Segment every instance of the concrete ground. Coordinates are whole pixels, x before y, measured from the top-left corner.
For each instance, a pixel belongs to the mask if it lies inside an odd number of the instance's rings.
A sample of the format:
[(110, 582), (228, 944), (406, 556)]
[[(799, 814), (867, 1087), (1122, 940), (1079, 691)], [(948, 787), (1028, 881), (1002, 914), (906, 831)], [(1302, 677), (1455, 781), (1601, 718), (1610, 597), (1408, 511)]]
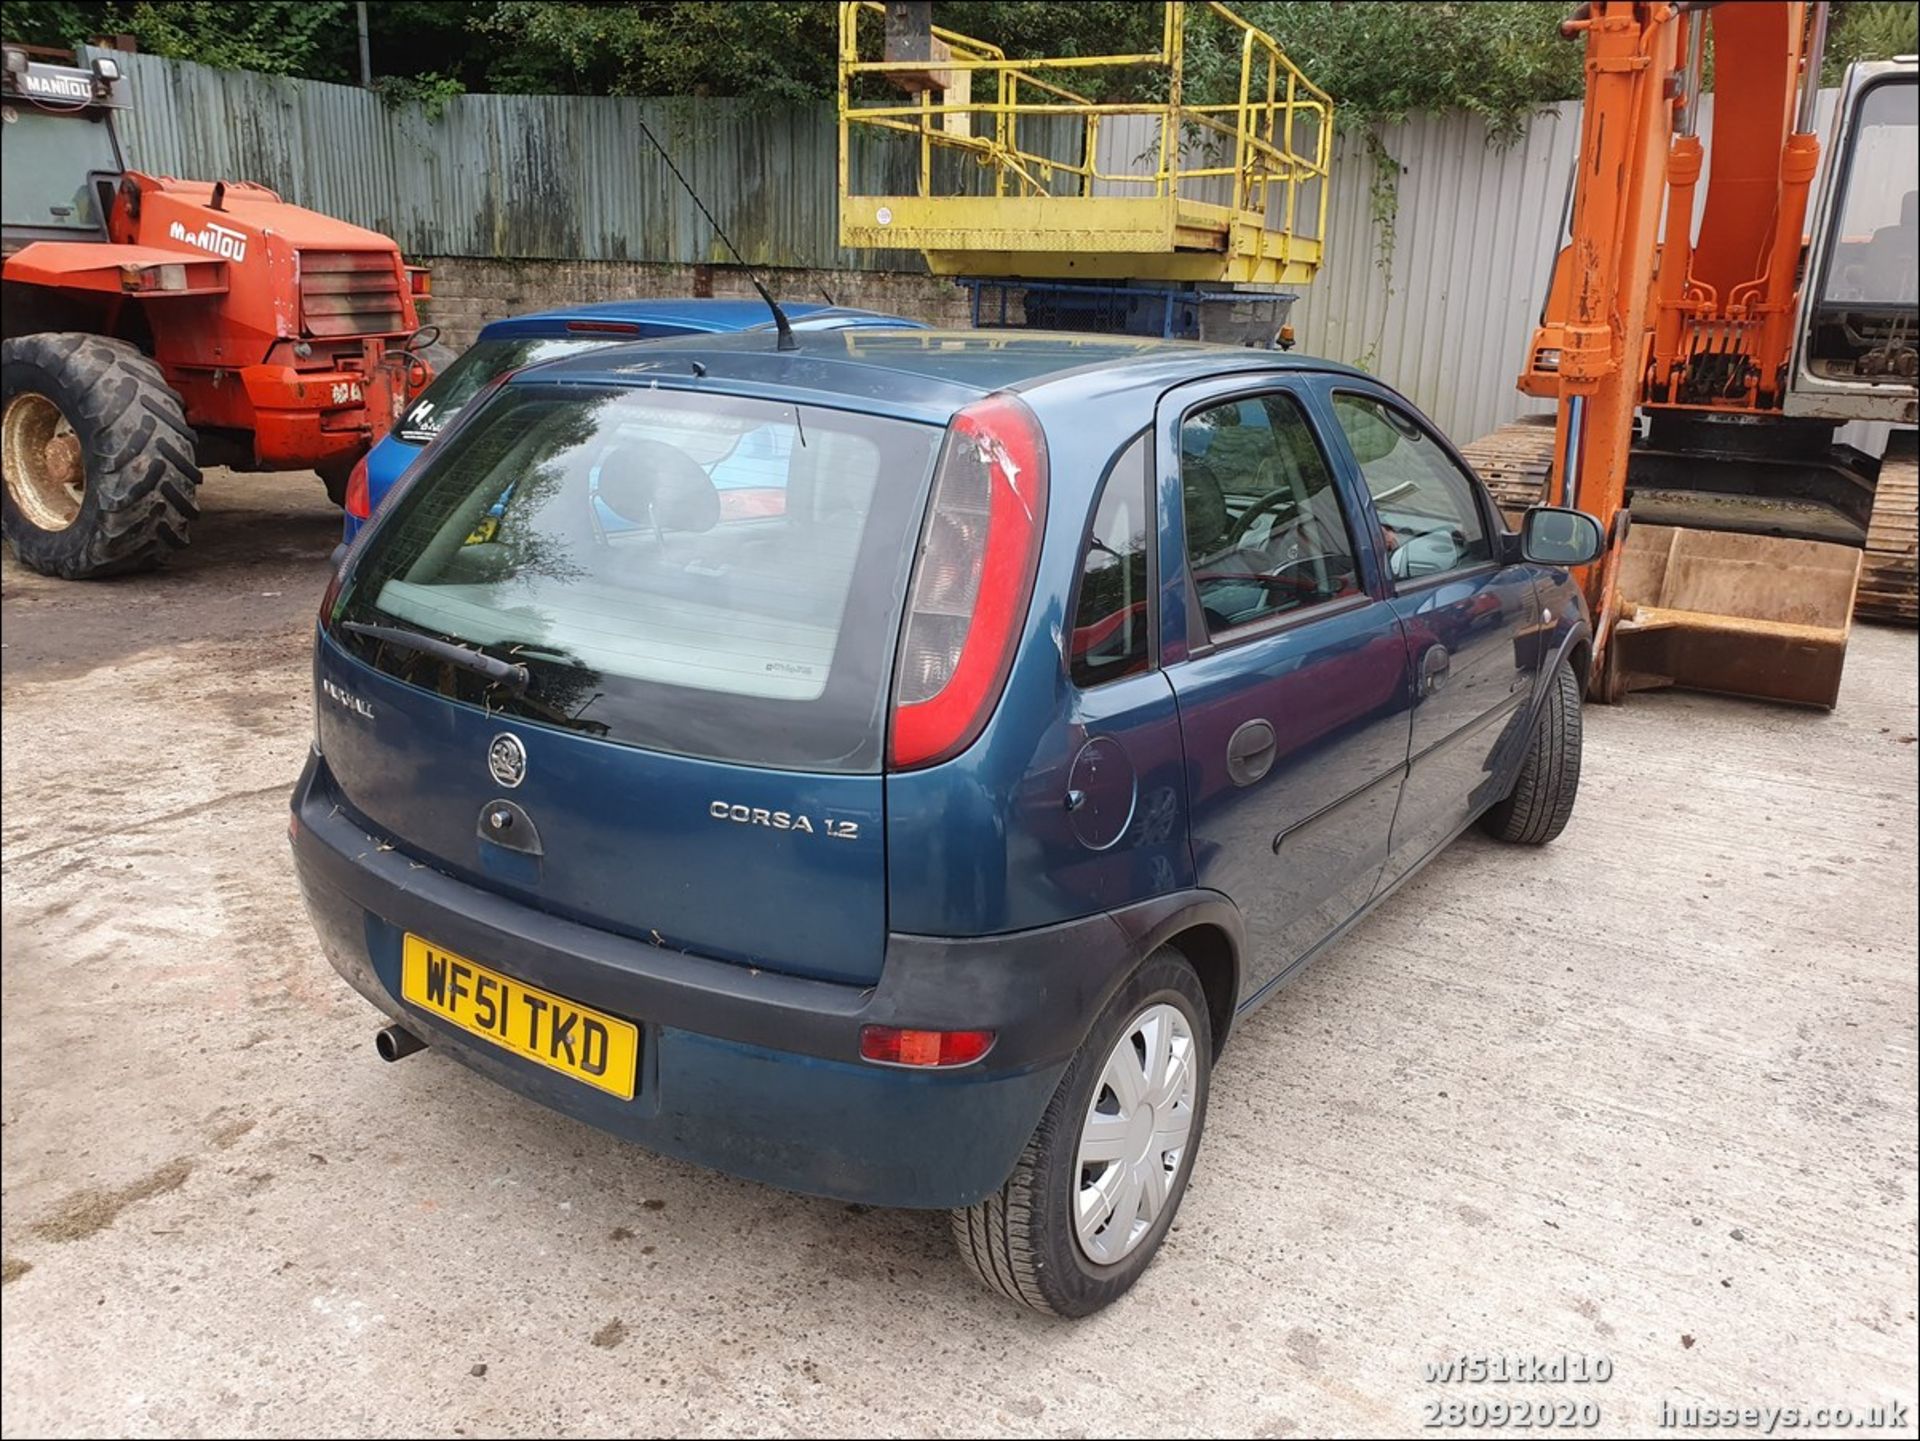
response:
[[(298, 903), (285, 847), (285, 796), (308, 744), (307, 634), (337, 522), (312, 483), (214, 476), (197, 545), (166, 575), (76, 587), (4, 569), (4, 1418), (6, 1434), (1003, 1433), (1063, 1435), (1454, 1432), (1448, 1403), (1590, 1402), (1602, 1433), (1661, 1431), (1663, 1406), (1871, 1408), (1916, 1400), (1916, 635), (1869, 627), (1857, 633), (1840, 710), (1827, 716), (1669, 693), (1590, 713), (1585, 788), (1571, 830), (1544, 852), (1464, 839), (1239, 1032), (1217, 1077), (1210, 1123), (1180, 1227), (1133, 1296), (1088, 1323), (1048, 1323), (976, 1289), (950, 1255), (944, 1218), (804, 1199), (655, 1158), (536, 1108), (430, 1052), (396, 1067), (373, 1057), (374, 1014), (322, 962)], [(1562, 1356), (1612, 1373), (1605, 1383), (1441, 1385), (1426, 1369), (1451, 1357)]]

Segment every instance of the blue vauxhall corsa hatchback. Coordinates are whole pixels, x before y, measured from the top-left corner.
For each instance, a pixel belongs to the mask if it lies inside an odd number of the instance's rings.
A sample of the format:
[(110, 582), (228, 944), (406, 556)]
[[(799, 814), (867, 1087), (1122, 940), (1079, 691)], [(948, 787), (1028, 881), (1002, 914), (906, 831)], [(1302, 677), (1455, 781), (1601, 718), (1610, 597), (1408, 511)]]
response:
[[(322, 606), (315, 646), (316, 738), (293, 800), (293, 846), (306, 902), (331, 963), (392, 1022), (376, 1038), (388, 1060), (429, 1046), (548, 1106), (651, 1148), (783, 1187), (875, 1205), (950, 1209), (961, 1254), (985, 1284), (1046, 1313), (1084, 1316), (1126, 1292), (1160, 1247), (1196, 1164), (1214, 1065), (1235, 1023), (1469, 825), (1536, 845), (1558, 835), (1575, 803), (1590, 622), (1568, 571), (1598, 554), (1598, 525), (1571, 510), (1534, 509), (1514, 535), (1455, 449), (1400, 396), (1362, 372), (1274, 352), (1111, 338), (861, 330), (803, 333), (789, 352), (759, 333), (618, 347), (522, 371), (460, 417), (343, 561)], [(723, 491), (714, 476), (746, 456), (758, 481)]]

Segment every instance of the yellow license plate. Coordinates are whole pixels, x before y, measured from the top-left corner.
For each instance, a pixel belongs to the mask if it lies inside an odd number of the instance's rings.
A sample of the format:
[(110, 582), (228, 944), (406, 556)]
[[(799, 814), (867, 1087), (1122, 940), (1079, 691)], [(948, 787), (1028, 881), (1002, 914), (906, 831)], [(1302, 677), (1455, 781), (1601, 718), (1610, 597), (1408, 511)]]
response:
[(506, 1050), (582, 1082), (630, 1101), (634, 1095), (639, 1039), (637, 1026), (528, 985), (407, 933), (403, 947), (402, 992), (405, 999)]

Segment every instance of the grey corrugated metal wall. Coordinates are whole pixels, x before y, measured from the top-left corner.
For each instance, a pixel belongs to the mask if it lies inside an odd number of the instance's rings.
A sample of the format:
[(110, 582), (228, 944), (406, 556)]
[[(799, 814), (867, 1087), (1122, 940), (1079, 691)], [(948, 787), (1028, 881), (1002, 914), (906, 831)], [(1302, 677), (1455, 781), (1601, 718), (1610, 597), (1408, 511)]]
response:
[[(1365, 367), (1406, 392), (1451, 435), (1464, 440), (1481, 435), (1522, 414), (1552, 409), (1517, 392), (1514, 382), (1544, 301), (1579, 143), (1581, 105), (1564, 101), (1538, 111), (1521, 137), (1507, 146), (1490, 145), (1482, 122), (1462, 113), (1421, 115), (1379, 132), (1385, 151), (1402, 166), (1393, 213), (1391, 263), (1379, 264), (1387, 227), (1374, 225), (1371, 213), (1372, 160), (1363, 133), (1337, 132), (1326, 263), (1293, 311), (1302, 349)], [(1830, 132), (1839, 91), (1821, 93), (1816, 126), (1824, 141)], [(1702, 96), (1700, 130), (1708, 160), (1711, 156), (1713, 96)]]
[[(1376, 227), (1371, 217), (1373, 162), (1364, 135), (1338, 132), (1328, 221), (1327, 260), (1293, 312), (1303, 349), (1364, 366), (1403, 390), (1450, 434), (1467, 439), (1481, 434), (1533, 406), (1513, 388), (1522, 352), (1539, 315), (1578, 139), (1579, 105), (1568, 103), (1544, 109), (1511, 147), (1492, 148), (1480, 120), (1463, 114), (1423, 115), (1381, 132), (1384, 149), (1402, 166), (1392, 220)], [(1390, 226), (1392, 245), (1390, 264), (1379, 263)]]
[[(762, 105), (735, 99), (642, 100), (621, 98), (477, 95), (454, 97), (433, 121), (417, 106), (389, 107), (374, 94), (354, 87), (228, 71), (146, 55), (116, 55), (133, 89), (122, 128), (130, 163), (152, 173), (259, 181), (295, 202), (392, 235), (409, 255), (727, 263), (729, 256), (640, 132), (642, 120), (655, 131), (750, 262), (772, 266), (924, 270), (915, 253), (843, 251), (836, 243), (836, 137), (831, 106)], [(861, 140), (854, 153), (855, 173), (879, 189), (912, 187), (912, 145)]]
[[(262, 181), (293, 201), (391, 234), (409, 255), (726, 263), (722, 247), (640, 134), (641, 119), (654, 129), (752, 262), (772, 266), (923, 271), (916, 253), (843, 251), (836, 243), (836, 136), (831, 106), (780, 107), (727, 99), (673, 100), (477, 95), (452, 98), (437, 121), (353, 87), (227, 71), (151, 56), (118, 54), (134, 93), (123, 127), (132, 164), (159, 173)], [(1381, 132), (1385, 149), (1402, 167), (1393, 214), (1391, 266), (1378, 264), (1385, 231), (1371, 216), (1373, 162), (1363, 134), (1338, 132), (1325, 265), (1293, 313), (1303, 350), (1365, 366), (1404, 390), (1452, 435), (1470, 439), (1539, 404), (1520, 397), (1512, 382), (1541, 307), (1578, 140), (1579, 105), (1544, 107), (1513, 145), (1493, 147), (1478, 119), (1462, 114), (1423, 115)], [(910, 190), (915, 182), (914, 141), (856, 135), (855, 188), (868, 194)], [(1157, 145), (1153, 121), (1130, 116), (1103, 129), (1099, 152), (1103, 170)], [(1047, 144), (1022, 131), (1030, 150), (1078, 155), (1073, 121)], [(988, 172), (966, 164), (941, 180), (973, 190)], [(1822, 133), (1832, 117), (1834, 92), (1823, 94)], [(1706, 97), (1701, 132), (1711, 137), (1711, 97)]]

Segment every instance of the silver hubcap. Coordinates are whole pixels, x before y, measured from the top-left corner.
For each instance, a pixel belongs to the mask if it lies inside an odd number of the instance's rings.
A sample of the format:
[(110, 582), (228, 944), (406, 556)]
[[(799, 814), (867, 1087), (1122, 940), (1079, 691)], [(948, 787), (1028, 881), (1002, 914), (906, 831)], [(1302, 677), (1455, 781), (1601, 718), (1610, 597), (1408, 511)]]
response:
[(1158, 1003), (1137, 1016), (1123, 1032), (1107, 1058), (1083, 1124), (1079, 1145), (1075, 1227), (1081, 1251), (1096, 1265), (1113, 1265), (1140, 1245), (1167, 1204), (1191, 1135), (1198, 1063), (1192, 1029), (1182, 1012), (1170, 1005)]

